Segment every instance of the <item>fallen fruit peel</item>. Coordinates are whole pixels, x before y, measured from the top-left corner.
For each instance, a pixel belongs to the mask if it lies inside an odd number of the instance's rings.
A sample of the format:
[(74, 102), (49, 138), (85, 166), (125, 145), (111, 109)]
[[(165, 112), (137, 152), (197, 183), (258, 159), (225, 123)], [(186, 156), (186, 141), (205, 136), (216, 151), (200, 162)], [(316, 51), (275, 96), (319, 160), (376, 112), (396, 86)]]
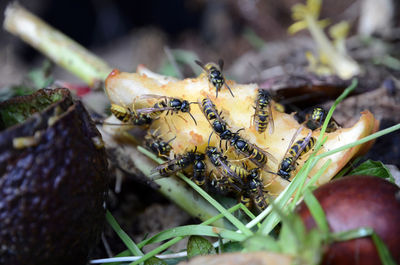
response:
[[(278, 163), (269, 160), (267, 164), (271, 172), (277, 172), (278, 167), (288, 147), (290, 141), (300, 125), (292, 115), (279, 112), (272, 108), (275, 130), (273, 134), (268, 134), (268, 131), (259, 135), (251, 125), (251, 120), (254, 113), (254, 101), (256, 97), (258, 88), (257, 84), (239, 84), (227, 79), (227, 83), (236, 97), (232, 97), (224, 86), (219, 93), (219, 97), (215, 99), (215, 88), (210, 85), (207, 79), (202, 77), (179, 80), (154, 73), (142, 65), (137, 68), (137, 73), (127, 73), (113, 70), (107, 78), (105, 83), (106, 91), (111, 103), (138, 108), (149, 107), (150, 102), (140, 97), (146, 94), (154, 94), (182, 98), (194, 103), (208, 96), (214, 103), (219, 111), (223, 111), (222, 115), (233, 131), (245, 128), (241, 133), (247, 140), (272, 154)], [(177, 139), (171, 142), (175, 154), (182, 154), (197, 147), (199, 152), (204, 152), (212, 129), (198, 106), (193, 104), (190, 109), (197, 122), (197, 127), (187, 114), (183, 114), (163, 116), (158, 120), (154, 121), (150, 129), (159, 131), (166, 139), (176, 135)], [(325, 152), (355, 141), (373, 133), (377, 130), (378, 122), (369, 111), (363, 111), (360, 119), (353, 127), (340, 129), (331, 133), (326, 133), (327, 140), (319, 153)], [(366, 143), (343, 151), (326, 158), (321, 159), (310, 173), (309, 177), (316, 173), (327, 159), (331, 159), (332, 163), (318, 181), (318, 185), (328, 182), (337, 172), (360, 151), (371, 145)], [(287, 181), (267, 172), (263, 172), (264, 183), (268, 185), (267, 189), (273, 194), (278, 194), (288, 185)], [(298, 160), (299, 165), (293, 175), (299, 170), (311, 152)], [(219, 138), (215, 135), (211, 138), (210, 145), (219, 146)], [(310, 130), (305, 127), (297, 138), (305, 137)], [(238, 160), (237, 156), (227, 153), (229, 159)], [(313, 137), (318, 138), (320, 130), (312, 132)], [(116, 130), (114, 125), (113, 133), (118, 133), (122, 128)], [(114, 123), (116, 118), (112, 118)]]

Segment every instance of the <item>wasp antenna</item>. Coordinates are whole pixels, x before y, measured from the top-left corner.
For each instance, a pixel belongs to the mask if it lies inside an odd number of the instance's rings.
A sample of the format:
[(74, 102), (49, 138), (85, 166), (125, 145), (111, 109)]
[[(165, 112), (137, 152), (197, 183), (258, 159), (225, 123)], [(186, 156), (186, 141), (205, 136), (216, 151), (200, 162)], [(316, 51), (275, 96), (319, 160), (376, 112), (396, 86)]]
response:
[[(187, 120), (183, 117), (181, 115), (176, 115), (187, 123)], [(189, 113), (192, 117), (193, 118), (193, 116)], [(196, 122), (195, 122), (196, 123)], [(197, 124), (196, 125), (197, 125)]]
[(224, 63), (223, 59), (220, 58), (218, 61), (218, 64), (220, 68), (220, 71), (224, 70), (223, 69)]
[(210, 140), (213, 133), (212, 131), (211, 133), (208, 140), (208, 148), (210, 145)]
[(228, 148), (228, 140), (227, 142), (226, 140), (225, 145), (226, 151)]
[(195, 63), (201, 67), (202, 69), (206, 70), (202, 62), (201, 62), (197, 60), (195, 60)]
[(194, 122), (197, 127), (197, 122), (193, 115), (189, 112), (189, 114), (194, 121)]
[(218, 93), (219, 89), (217, 87), (216, 89), (216, 98), (218, 98)]
[(197, 149), (197, 146), (195, 146), (195, 148), (193, 152), (194, 153), (196, 153)]
[(225, 85), (228, 89), (230, 93), (232, 96), (233, 98), (234, 96), (234, 95), (230, 88), (226, 83), (226, 82), (225, 80)]
[(177, 136), (174, 137), (165, 143), (167, 143), (168, 144), (174, 140), (175, 140)]
[(120, 123), (122, 124), (114, 123), (100, 122), (96, 122), (96, 124), (106, 125), (111, 126), (134, 126), (133, 124), (127, 123)]
[(191, 102), (188, 104), (199, 104), (199, 102)]
[(235, 134), (236, 134), (241, 131), (246, 129), (242, 128), (238, 130), (237, 130)]
[(263, 170), (263, 171), (274, 175), (279, 175), (275, 172), (269, 171), (267, 170)]

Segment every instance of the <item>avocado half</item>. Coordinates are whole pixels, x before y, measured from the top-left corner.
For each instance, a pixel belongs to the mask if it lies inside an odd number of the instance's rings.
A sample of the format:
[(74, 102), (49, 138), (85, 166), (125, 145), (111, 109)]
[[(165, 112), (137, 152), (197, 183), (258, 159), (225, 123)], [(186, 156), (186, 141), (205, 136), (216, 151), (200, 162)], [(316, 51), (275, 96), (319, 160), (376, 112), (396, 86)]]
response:
[(19, 97), (0, 103), (0, 264), (86, 264), (89, 251), (96, 243), (102, 230), (105, 218), (105, 206), (108, 178), (106, 154), (100, 135), (81, 102), (73, 100), (68, 89), (43, 89), (31, 95)]

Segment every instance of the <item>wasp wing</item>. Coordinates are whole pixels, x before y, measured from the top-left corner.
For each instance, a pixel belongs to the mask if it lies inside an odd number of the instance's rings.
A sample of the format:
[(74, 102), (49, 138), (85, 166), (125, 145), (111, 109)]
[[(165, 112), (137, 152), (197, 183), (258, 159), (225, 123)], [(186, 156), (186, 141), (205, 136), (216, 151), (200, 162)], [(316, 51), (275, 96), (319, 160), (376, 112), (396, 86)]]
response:
[(211, 126), (212, 127), (213, 127), (213, 123), (207, 118), (207, 114), (205, 109), (203, 106), (203, 101), (203, 100), (207, 100), (207, 103), (205, 104), (204, 105), (208, 106), (208, 108), (210, 108), (213, 113), (218, 121), (222, 123), (225, 123), (225, 125), (227, 125), (218, 112), (218, 111), (215, 106), (215, 105), (207, 95), (207, 98), (202, 100), (203, 99), (198, 99), (198, 104), (197, 104), (205, 117)]
[(272, 110), (271, 103), (268, 105), (269, 113), (269, 118), (268, 116), (269, 122), (268, 121), (269, 130), (269, 134), (273, 134), (274, 130), (274, 123)]
[[(261, 153), (274, 163), (276, 164), (277, 162), (277, 160), (272, 154), (267, 151), (263, 149), (262, 149), (256, 145), (251, 143), (247, 141), (247, 142), (250, 147), (251, 148), (255, 149), (259, 152)], [(261, 167), (263, 167), (262, 165)]]
[(151, 114), (157, 112), (163, 112), (165, 111), (176, 110), (172, 107), (165, 107), (159, 108), (149, 107), (151, 108), (146, 108), (138, 109), (135, 111), (139, 114)]
[(195, 63), (199, 65), (203, 70), (207, 71), (207, 69), (206, 69), (204, 64), (201, 62), (197, 60), (195, 60)]
[(139, 98), (142, 99), (169, 99), (171, 98), (163, 95), (151, 94), (142, 94), (144, 95), (140, 95)]
[(223, 69), (224, 63), (223, 59), (219, 59), (218, 61), (218, 65), (220, 69), (219, 69), (222, 73)]
[(306, 136), (301, 144), (299, 149), (292, 161), (291, 166), (295, 165), (294, 164), (300, 156), (302, 152), (308, 144), (310, 142), (311, 136), (311, 131), (310, 131), (307, 136)]
[(175, 173), (181, 169), (177, 164), (177, 159), (178, 161), (181, 157), (179, 155), (178, 157), (172, 160), (166, 162), (152, 169), (150, 173), (150, 178), (154, 180), (164, 177), (168, 177), (167, 176), (166, 173), (163, 173), (161, 172), (166, 169), (167, 169), (168, 172), (167, 173), (168, 175), (171, 175)]
[(285, 158), (288, 152), (292, 146), (295, 140), (299, 134), (300, 134), (304, 127), (305, 126), (301, 125), (294, 134), (292, 138), (284, 155), (283, 158)]
[(219, 162), (221, 166), (221, 168), (216, 168), (220, 171), (221, 175), (222, 175), (233, 178), (235, 180), (242, 185), (244, 184), (242, 180), (222, 159), (218, 158)]

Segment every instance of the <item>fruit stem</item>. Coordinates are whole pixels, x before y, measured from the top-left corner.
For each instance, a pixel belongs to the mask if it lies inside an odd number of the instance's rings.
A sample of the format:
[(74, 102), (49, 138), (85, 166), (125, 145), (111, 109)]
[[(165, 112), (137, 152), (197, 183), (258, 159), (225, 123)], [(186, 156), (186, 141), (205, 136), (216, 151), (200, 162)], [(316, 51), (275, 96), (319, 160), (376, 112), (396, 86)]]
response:
[(5, 18), (3, 26), (9, 32), (19, 37), (32, 46), (37, 49), (56, 63), (84, 81), (91, 86), (98, 87), (111, 71), (112, 69), (108, 64), (98, 57), (87, 50), (82, 46), (59, 31), (55, 29), (39, 18), (24, 8), (15, 1), (7, 6), (5, 13)]

